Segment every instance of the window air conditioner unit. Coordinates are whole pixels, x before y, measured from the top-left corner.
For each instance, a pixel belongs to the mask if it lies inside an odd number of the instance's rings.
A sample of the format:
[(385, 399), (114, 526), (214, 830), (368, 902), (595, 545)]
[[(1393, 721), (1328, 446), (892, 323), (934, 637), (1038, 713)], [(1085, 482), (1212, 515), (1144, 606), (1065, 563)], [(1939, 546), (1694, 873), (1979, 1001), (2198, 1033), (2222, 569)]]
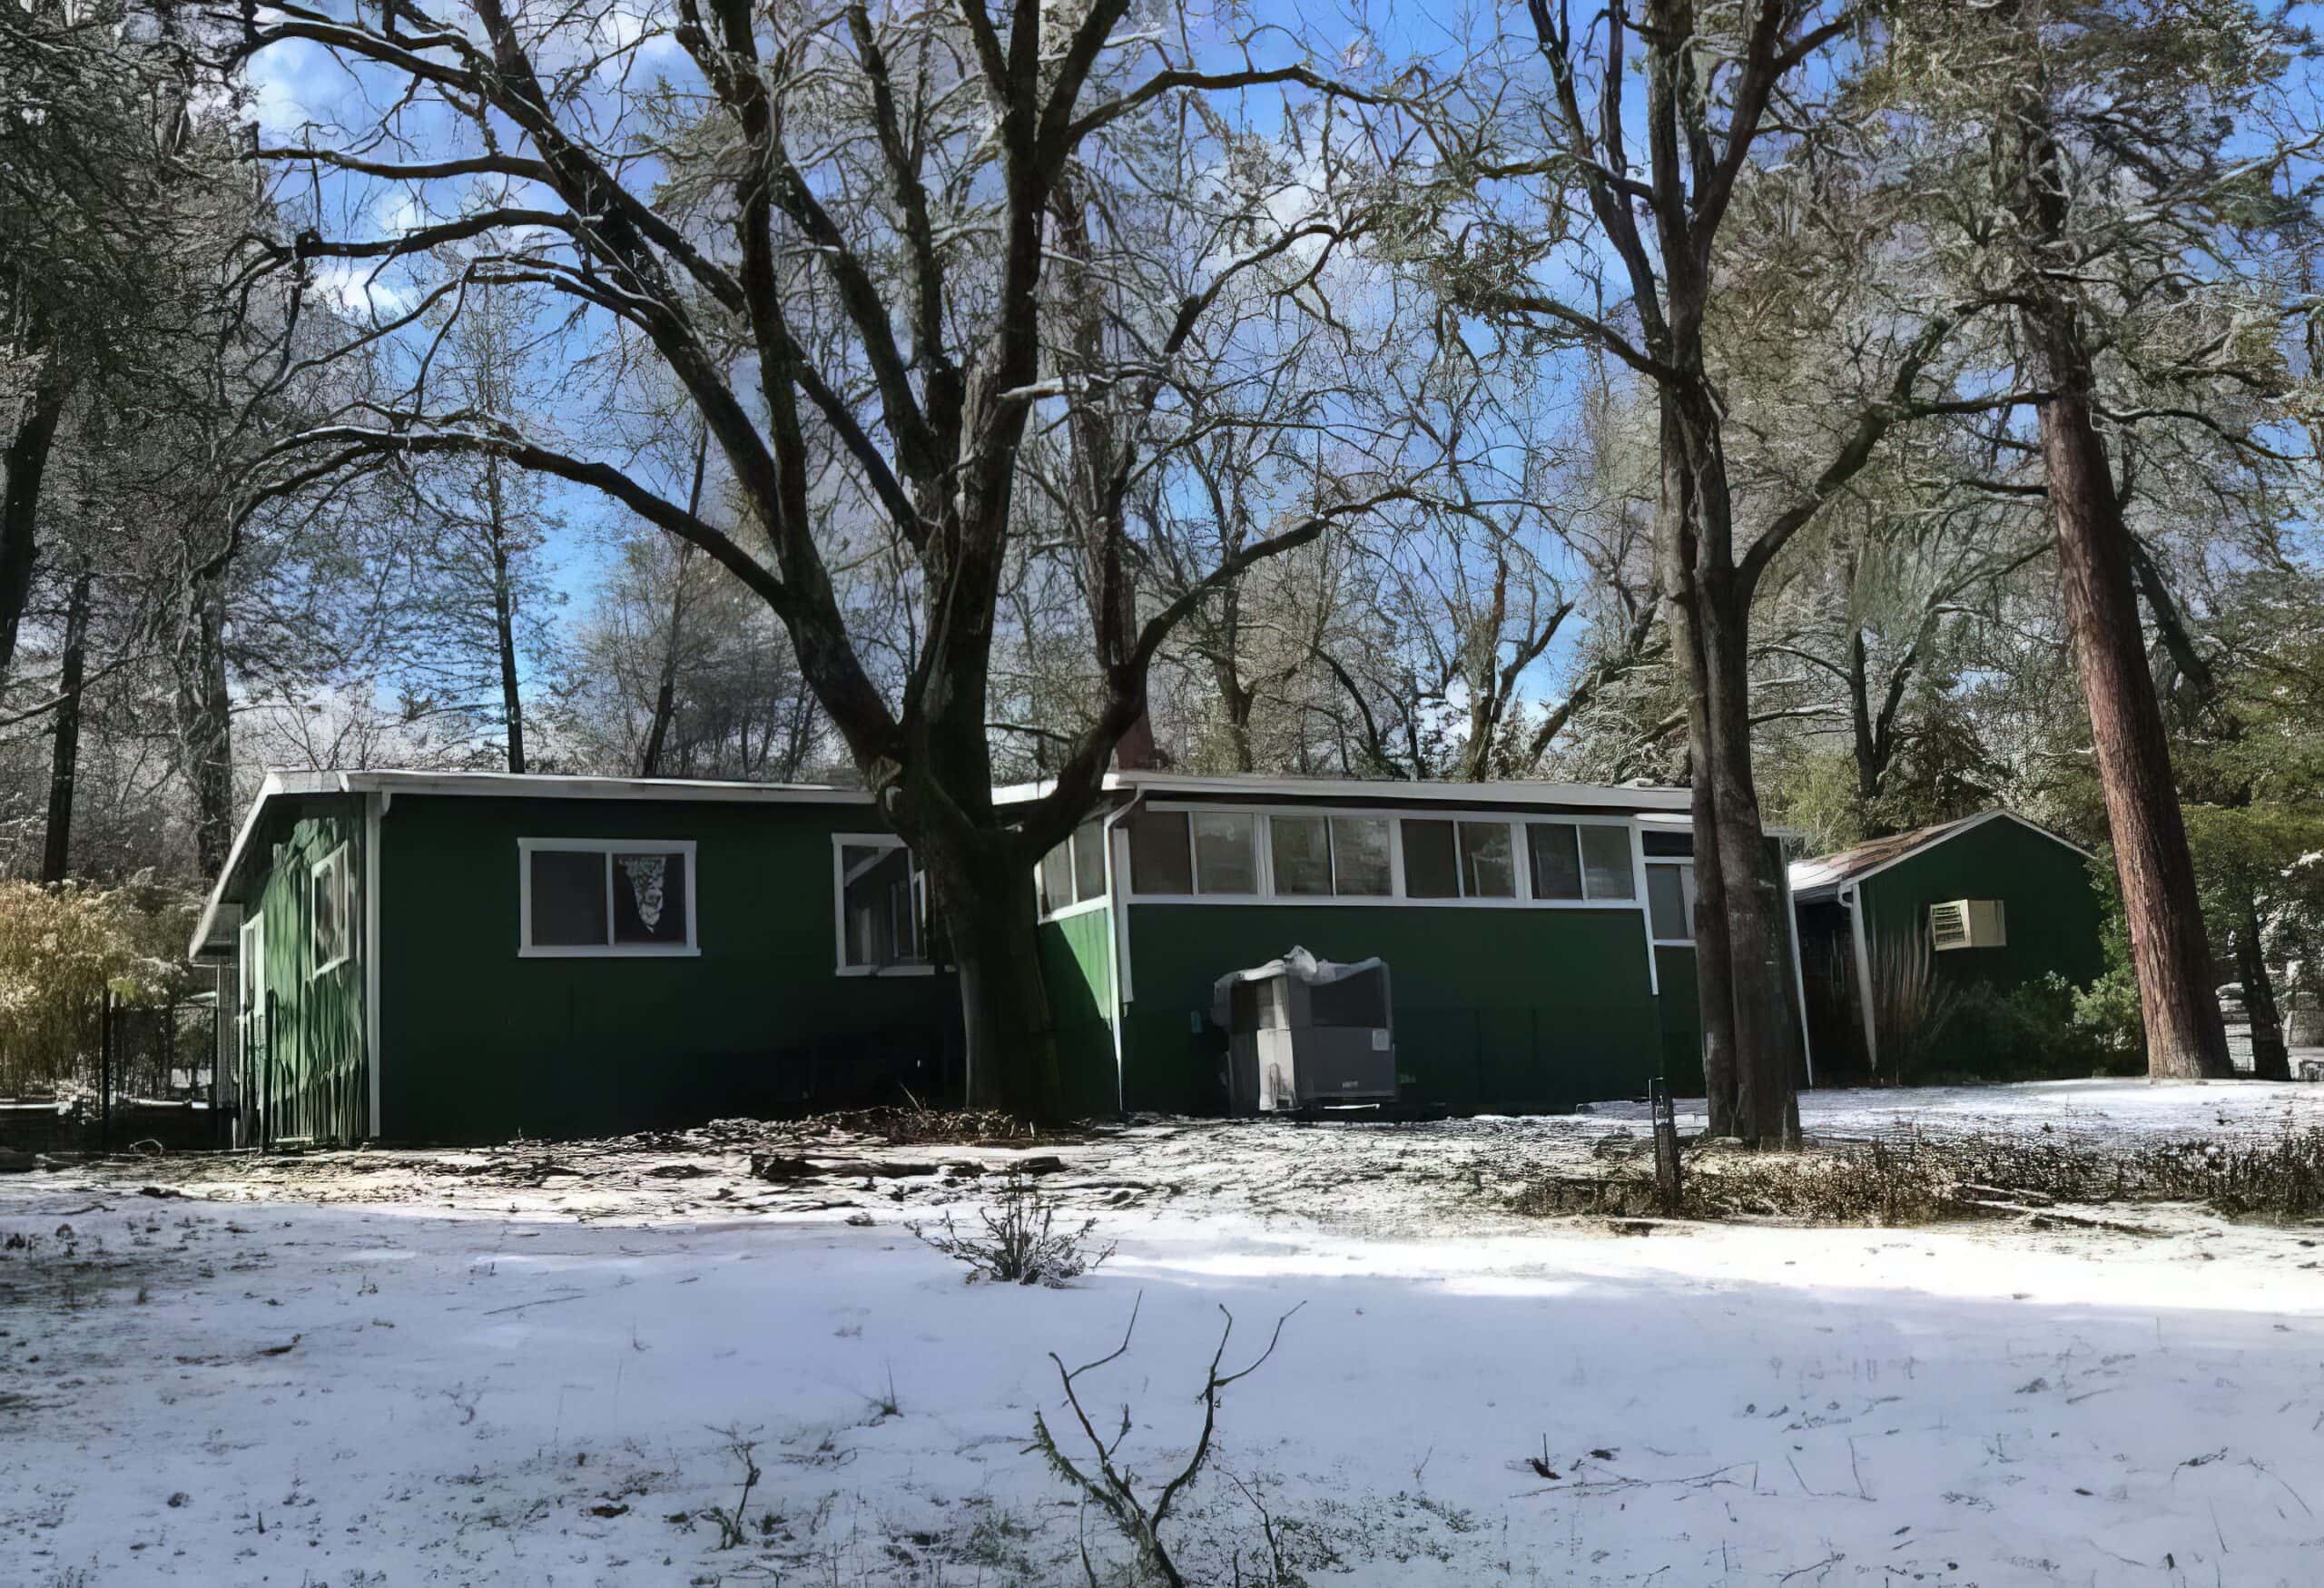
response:
[(1932, 904), (1929, 908), (1929, 927), (1933, 949), (1939, 951), (2001, 947), (2006, 944), (2004, 902), (1997, 900), (1958, 900)]

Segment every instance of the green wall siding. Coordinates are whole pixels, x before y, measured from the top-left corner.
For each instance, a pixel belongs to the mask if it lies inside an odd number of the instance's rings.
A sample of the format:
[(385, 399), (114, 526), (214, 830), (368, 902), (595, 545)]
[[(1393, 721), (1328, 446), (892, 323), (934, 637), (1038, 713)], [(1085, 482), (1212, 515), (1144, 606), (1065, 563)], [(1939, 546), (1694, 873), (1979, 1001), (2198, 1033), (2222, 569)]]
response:
[[(278, 832), (254, 908), (264, 921), (264, 989), (274, 996), (270, 1040), (262, 1028), (246, 1050), (243, 1082), (250, 1105), (271, 1115), (267, 1133), (272, 1140), (346, 1141), (361, 1138), (369, 1129), (369, 1083), (365, 1063), (363, 858), (359, 798), (303, 801), (300, 814)], [(317, 973), (312, 932), (311, 868), (342, 843), (348, 844), (357, 900), (350, 926), (352, 956)]]
[(1326, 960), (1349, 961), (1379, 954), (1390, 966), (1401, 1070), (1407, 1101), (1487, 1112), (1566, 1109), (1580, 1101), (1639, 1095), (1661, 1065), (1662, 1041), (1640, 913), (1635, 910), (1131, 903), (1128, 911), (1132, 1000), (1125, 1019), (1124, 1090), (1130, 1109), (1217, 1112), (1223, 1105), (1223, 1039), (1208, 1021), (1212, 986), (1219, 976), (1302, 946)]
[[(881, 830), (868, 807), (398, 795), (381, 823), (383, 1134), (395, 1139), (451, 1140), (625, 1131), (779, 1108), (821, 1090), (892, 1073), (939, 1096), (957, 1084), (957, 985), (946, 975), (840, 976), (832, 898), (832, 834)], [(694, 841), (698, 957), (519, 958), (519, 840), (527, 837)]]
[(1040, 925), (1038, 933), (1068, 1111), (1077, 1114), (1113, 1113), (1122, 1106), (1112, 1030), (1112, 981), (1108, 953), (1110, 911), (1098, 908)]
[(1938, 973), (1955, 981), (1985, 981), (2005, 990), (2055, 972), (2080, 986), (2103, 972), (2099, 906), (2083, 855), (2014, 820), (1989, 820), (1897, 863), (1863, 883), (1868, 932), (1890, 934), (1925, 925), (1928, 905), (1959, 898), (2004, 900), (2007, 942), (2002, 948), (1946, 951), (1932, 956)]
[(1697, 952), (1691, 947), (1658, 946), (1655, 951), (1659, 990), (1659, 1001), (1661, 1021), (1661, 1070), (1676, 1098), (1700, 1096), (1704, 1089)]

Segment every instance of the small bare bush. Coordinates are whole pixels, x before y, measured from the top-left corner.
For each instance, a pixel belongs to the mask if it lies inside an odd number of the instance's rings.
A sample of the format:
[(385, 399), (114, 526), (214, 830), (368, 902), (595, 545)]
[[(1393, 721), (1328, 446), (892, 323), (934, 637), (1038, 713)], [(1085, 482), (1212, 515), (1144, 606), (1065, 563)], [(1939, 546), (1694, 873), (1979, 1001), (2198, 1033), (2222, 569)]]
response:
[(1029, 1286), (1060, 1287), (1098, 1267), (1115, 1252), (1114, 1244), (1096, 1241), (1097, 1219), (1089, 1218), (1077, 1226), (1059, 1226), (1058, 1209), (1035, 1180), (1013, 1169), (1002, 1179), (993, 1205), (979, 1212), (981, 1231), (962, 1232), (948, 1212), (938, 1225), (907, 1224), (911, 1234), (932, 1248), (970, 1267), (971, 1278)]
[[(1162, 1535), (1177, 1504), (1212, 1456), (1221, 1393), (1269, 1361), (1296, 1306), (1277, 1318), (1268, 1342), (1245, 1367), (1230, 1372), (1220, 1371), (1235, 1325), (1232, 1313), (1220, 1306), (1225, 1325), (1197, 1398), (1203, 1419), (1191, 1453), (1178, 1470), (1151, 1492), (1118, 1457), (1134, 1425), (1130, 1406), (1122, 1405), (1119, 1425), (1109, 1437), (1101, 1432), (1081, 1396), (1081, 1379), (1125, 1356), (1130, 1349), (1143, 1295), (1134, 1307), (1120, 1344), (1106, 1355), (1070, 1370), (1055, 1352), (1051, 1353), (1079, 1448), (1069, 1454), (1039, 1412), (1035, 1412), (1033, 1450), (1045, 1457), (1053, 1471), (1106, 1515), (1133, 1549), (1138, 1577), (1174, 1588), (1186, 1588), (1190, 1580)], [(1251, 1581), (1266, 1588), (1294, 1588), (1299, 1580), (1285, 1560), (1278, 1524), (1251, 1486), (1229, 1476), (1259, 1515), (1266, 1559)], [(1084, 1539), (1079, 1560), (1089, 1588), (1098, 1588), (1099, 1577)], [(1236, 1579), (1243, 1582), (1240, 1551), (1234, 1556)]]

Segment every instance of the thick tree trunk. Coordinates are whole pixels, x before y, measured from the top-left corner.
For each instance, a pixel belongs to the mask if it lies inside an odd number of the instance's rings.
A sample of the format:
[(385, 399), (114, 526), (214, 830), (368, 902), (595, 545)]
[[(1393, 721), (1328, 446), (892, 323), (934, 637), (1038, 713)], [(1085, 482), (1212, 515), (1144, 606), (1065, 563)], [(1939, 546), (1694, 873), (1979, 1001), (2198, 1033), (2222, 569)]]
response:
[(2248, 1021), (2256, 1079), (2290, 1080), (2289, 1055), (2279, 1001), (2265, 958), (2260, 921), (2255, 901), (2247, 897), (2233, 932), (2239, 973)]
[(1738, 1078), (1728, 909), (1720, 848), (1716, 841), (1718, 810), (1713, 783), (1702, 774), (1710, 738), (1709, 691), (1696, 573), (1695, 488), (1682, 457), (1670, 400), (1662, 403), (1661, 491), (1658, 503), (1657, 549), (1673, 654), (1687, 691), (1692, 824), (1695, 839), (1697, 906), (1694, 925), (1709, 1134), (1718, 1138), (1737, 1135)]
[(37, 515), (42, 482), (66, 399), (64, 380), (52, 370), (40, 380), (6, 449), (5, 493), (0, 493), (0, 686), (5, 686), (12, 664), (35, 566)]
[(70, 586), (63, 651), (59, 701), (54, 716), (51, 776), (44, 842), (42, 881), (54, 884), (70, 876), (71, 841), (81, 732), (81, 700), (85, 675), (86, 639), (91, 612), (92, 572), (84, 560)]
[(1037, 909), (1029, 865), (1018, 863), (1000, 841), (984, 838), (958, 845), (925, 833), (911, 844), (933, 884), (947, 954), (960, 976), (966, 1047), (966, 1101), (970, 1108), (999, 1110), (1025, 1119), (1059, 1120), (1065, 1108), (1059, 1060), (1037, 942)]
[(2036, 253), (2028, 265), (2029, 296), (2018, 318), (2047, 396), (2040, 405), (2039, 432), (2065, 615), (2092, 728), (2141, 997), (2151, 1077), (2218, 1077), (2231, 1074), (2198, 892), (2171, 768), (2167, 732), (2147, 659), (2134, 580), (2132, 543), (2093, 414), (2095, 375), (2073, 301), (2059, 293), (2052, 271), (2071, 262), (2063, 163), (2046, 109), (2047, 83), (2036, 80), (2017, 115), (2018, 136), (2009, 149), (2016, 217)]
[[(1756, 793), (1748, 724), (1748, 597), (1730, 570), (1716, 570), (1700, 589), (1707, 620), (1701, 649), (1708, 666), (1709, 740), (1696, 762), (1696, 782), (1710, 785), (1727, 929), (1726, 958), (1736, 1056), (1735, 1134), (1746, 1141), (1769, 1146), (1795, 1144), (1799, 1132), (1789, 1027), (1777, 1019), (1783, 1006), (1775, 994), (1785, 978), (1784, 934), (1777, 930), (1780, 896), (1770, 874), (1762, 817)], [(1704, 836), (1697, 833), (1699, 883)]]
[(1748, 697), (1749, 587), (1727, 553), (1733, 544), (1715, 404), (1701, 388), (1670, 394), (1665, 404), (1662, 564), (1672, 636), (1688, 682), (1689, 745), (1698, 892), (1697, 961), (1711, 1132), (1768, 1146), (1790, 1145), (1798, 1136), (1791, 1042), (1771, 991), (1787, 971), (1776, 920), (1779, 896), (1769, 875), (1751, 756)]
[(2053, 336), (2047, 350), (2053, 393), (2042, 407), (2041, 434), (2065, 611), (2091, 724), (2140, 990), (2152, 1077), (2218, 1077), (2231, 1074), (2191, 859), (2171, 769), (2167, 733), (2147, 663), (2129, 556), (2129, 539), (2088, 403), (2089, 379), (2066, 338)]

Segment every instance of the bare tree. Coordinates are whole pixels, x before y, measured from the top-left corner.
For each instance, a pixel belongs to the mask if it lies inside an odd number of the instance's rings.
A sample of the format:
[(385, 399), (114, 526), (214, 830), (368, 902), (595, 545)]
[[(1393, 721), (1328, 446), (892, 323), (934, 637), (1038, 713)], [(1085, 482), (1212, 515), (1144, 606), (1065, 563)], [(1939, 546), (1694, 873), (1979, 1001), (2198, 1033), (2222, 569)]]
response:
[[(1361, 482), (1213, 569), (1195, 592), (1137, 620), (1109, 582), (1128, 577), (1128, 557), (1101, 556), (1095, 641), (1103, 695), (1042, 797), (1002, 810), (994, 802), (988, 704), (999, 599), (1018, 530), (1019, 452), (1031, 429), (1105, 397), (1121, 440), (1074, 531), (1085, 547), (1128, 538), (1128, 492), (1173, 391), (1187, 341), (1223, 297), (1267, 287), (1287, 309), (1363, 220), (1336, 196), (1351, 153), (1368, 173), (1377, 163), (1338, 107), (1356, 101), (1306, 64), (1206, 66), (1243, 44), (1186, 25), (1122, 31), (1128, 0), (803, 13), (685, 0), (640, 12), (485, 0), (341, 14), (295, 2), (243, 17), (238, 58), (317, 45), (396, 85), (397, 114), (265, 151), (295, 173), (387, 182), (412, 198), (398, 225), (364, 205), (354, 231), (305, 232), (284, 261), (307, 272), (330, 261), (375, 269), (456, 241), (473, 250), (478, 279), (533, 283), (563, 295), (622, 359), (655, 363), (687, 393), (710, 431), (755, 545), (703, 520), (591, 449), (448, 410), (425, 371), (285, 450), (267, 488), (365, 466), (383, 455), (487, 454), (602, 493), (705, 554), (757, 594), (786, 626), (809, 683), (880, 804), (927, 867), (960, 975), (972, 1100), (1052, 1114), (1061, 1095), (1034, 937), (1029, 869), (1088, 809), (1116, 745), (1144, 715), (1147, 666), (1187, 607), (1255, 563), (1312, 539), (1378, 494)], [(1282, 98), (1281, 137), (1303, 141), (1297, 167), (1218, 159), (1171, 202), (1212, 239), (1202, 274), (1165, 302), (1143, 296), (1137, 271), (1113, 274), (1101, 369), (1062, 335), (1050, 291), (1064, 229), (1086, 225), (1108, 265), (1124, 263), (1101, 198), (1133, 189), (1137, 144), (1151, 137), (1216, 136), (1180, 115), (1190, 101), (1265, 88)], [(841, 605), (822, 534), (835, 514), (877, 527), (908, 565), (924, 616), (909, 664), (884, 690)], [(678, 45), (667, 94), (641, 82), (636, 51), (648, 39)], [(482, 182), (482, 198), (448, 207), (436, 182)], [(441, 137), (415, 147), (413, 104)]]

